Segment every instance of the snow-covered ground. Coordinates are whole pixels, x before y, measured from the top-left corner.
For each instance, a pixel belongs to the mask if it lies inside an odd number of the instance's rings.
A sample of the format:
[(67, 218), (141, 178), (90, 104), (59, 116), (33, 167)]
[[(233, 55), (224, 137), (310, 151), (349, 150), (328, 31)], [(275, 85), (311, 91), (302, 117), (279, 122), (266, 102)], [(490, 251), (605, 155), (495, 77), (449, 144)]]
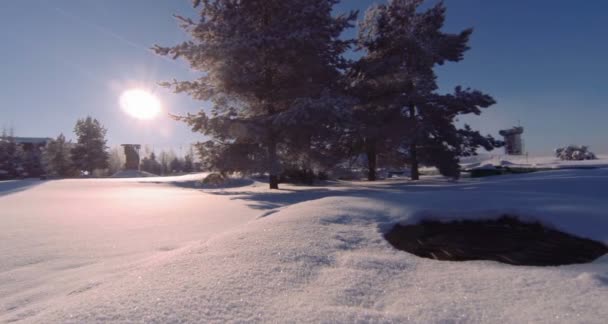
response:
[(608, 168), (608, 155), (598, 155), (596, 160), (572, 161), (563, 161), (554, 156), (517, 156), (497, 154), (480, 154), (480, 155), (460, 159), (464, 169), (486, 168), (493, 166), (503, 166), (519, 168), (559, 169), (580, 168)]
[(403, 180), (375, 182), (339, 182), (320, 187), (283, 186), (281, 192), (269, 192), (264, 184), (243, 182), (241, 187), (211, 190), (182, 188), (198, 177), (51, 181), (43, 183), (0, 182), (0, 321), (89, 323), (98, 321), (163, 323), (170, 322), (413, 322), (418, 323), (487, 322), (547, 322), (604, 323), (608, 315), (608, 255), (589, 264), (554, 267), (516, 267), (489, 261), (447, 262), (424, 259), (392, 248), (381, 236), (394, 222), (413, 222), (420, 218), (496, 217), (506, 212), (542, 221), (567, 232), (608, 243), (608, 169), (562, 170), (450, 182), (432, 177), (415, 184)]

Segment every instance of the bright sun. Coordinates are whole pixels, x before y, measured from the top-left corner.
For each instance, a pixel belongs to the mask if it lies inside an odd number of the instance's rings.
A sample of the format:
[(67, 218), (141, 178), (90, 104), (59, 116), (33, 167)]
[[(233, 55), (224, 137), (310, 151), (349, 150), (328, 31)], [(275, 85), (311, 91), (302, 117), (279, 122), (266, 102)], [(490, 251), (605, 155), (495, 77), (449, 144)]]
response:
[(161, 111), (161, 104), (157, 97), (147, 91), (140, 89), (131, 89), (124, 92), (123, 93), (120, 98), (120, 104), (122, 108), (126, 113), (135, 118), (145, 120), (150, 120), (156, 117)]

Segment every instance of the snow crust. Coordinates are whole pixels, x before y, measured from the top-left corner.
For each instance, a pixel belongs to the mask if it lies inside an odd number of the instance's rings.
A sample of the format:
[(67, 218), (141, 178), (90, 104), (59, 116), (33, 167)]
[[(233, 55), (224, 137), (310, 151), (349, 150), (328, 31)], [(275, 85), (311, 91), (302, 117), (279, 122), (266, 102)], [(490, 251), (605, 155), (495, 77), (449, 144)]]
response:
[(188, 184), (191, 178), (157, 179), (151, 183), (121, 179), (51, 181), (0, 197), (0, 321), (85, 323), (96, 322), (121, 322), (174, 323), (191, 322), (408, 322), (419, 323), (474, 322), (493, 323), (554, 322), (603, 323), (608, 316), (608, 256), (589, 264), (554, 267), (516, 267), (489, 261), (445, 262), (424, 259), (392, 248), (381, 236), (394, 224), (413, 222), (425, 217), (439, 219), (497, 217), (505, 212), (540, 221), (570, 233), (608, 243), (607, 199), (608, 169), (562, 170), (449, 182), (435, 177), (414, 184), (403, 180), (375, 182), (336, 182), (320, 187), (283, 186), (283, 191), (271, 192), (258, 182), (227, 189), (186, 189), (171, 184)]

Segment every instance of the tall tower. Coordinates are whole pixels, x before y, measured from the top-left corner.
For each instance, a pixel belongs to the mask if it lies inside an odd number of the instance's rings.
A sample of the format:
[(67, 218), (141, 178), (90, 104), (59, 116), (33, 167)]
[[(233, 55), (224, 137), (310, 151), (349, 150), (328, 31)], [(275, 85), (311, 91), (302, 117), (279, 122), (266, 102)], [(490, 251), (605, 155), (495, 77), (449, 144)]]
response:
[(139, 170), (140, 160), (139, 151), (141, 147), (141, 145), (137, 144), (123, 144), (120, 146), (123, 146), (126, 159), (125, 168), (127, 170)]
[(505, 154), (510, 155), (523, 155), (524, 151), (522, 137), (523, 131), (524, 133), (524, 128), (520, 126), (500, 131), (499, 134), (504, 137), (505, 145)]

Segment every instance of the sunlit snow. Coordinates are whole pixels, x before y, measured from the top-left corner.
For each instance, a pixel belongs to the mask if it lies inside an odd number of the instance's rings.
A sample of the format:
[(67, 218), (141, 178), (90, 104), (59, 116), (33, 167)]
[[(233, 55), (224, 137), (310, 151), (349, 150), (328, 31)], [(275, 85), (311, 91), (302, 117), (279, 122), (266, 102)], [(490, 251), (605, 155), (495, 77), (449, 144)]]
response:
[(564, 231), (608, 243), (608, 202), (605, 189), (608, 185), (608, 169), (587, 170), (558, 170), (538, 173), (462, 180), (454, 183), (430, 176), (416, 185), (404, 180), (368, 182), (335, 182), (319, 187), (283, 186), (284, 190), (271, 192), (258, 182), (230, 189), (192, 189), (174, 185), (190, 183), (202, 175), (167, 178), (0, 182), (0, 322), (18, 320), (29, 322), (221, 322), (232, 321), (333, 322), (413, 322), (424, 323), (451, 322), (572, 322), (601, 323), (608, 315), (608, 257), (603, 257), (590, 264), (555, 267), (515, 267), (490, 261), (446, 262), (423, 259), (392, 248), (381, 236), (392, 224), (413, 222), (421, 218), (497, 217), (505, 212), (540, 221)]

